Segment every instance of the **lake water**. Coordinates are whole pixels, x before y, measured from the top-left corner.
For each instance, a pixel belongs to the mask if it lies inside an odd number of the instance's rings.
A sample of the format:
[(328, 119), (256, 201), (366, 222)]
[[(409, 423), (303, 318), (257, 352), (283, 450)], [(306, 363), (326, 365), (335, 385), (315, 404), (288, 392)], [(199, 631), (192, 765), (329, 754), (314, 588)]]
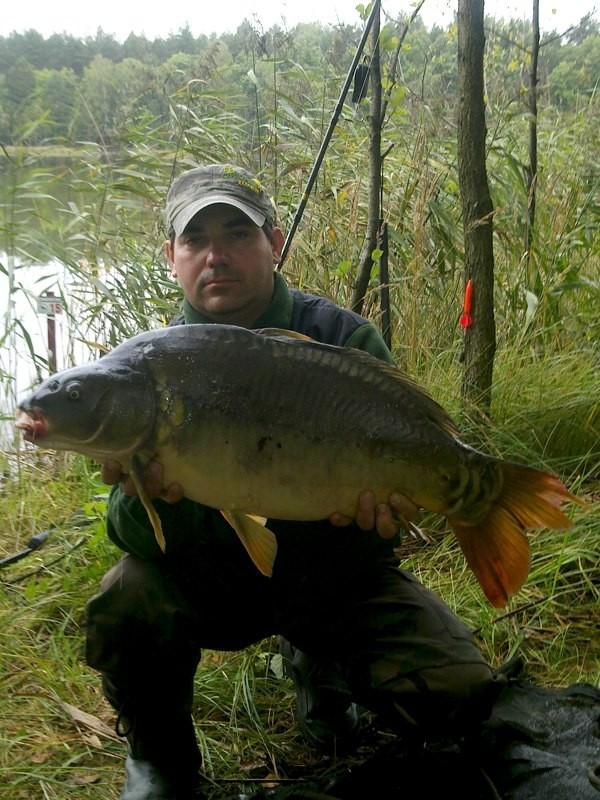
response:
[[(0, 448), (14, 444), (14, 410), (19, 399), (48, 374), (48, 318), (38, 310), (38, 298), (48, 292), (68, 297), (71, 314), (57, 314), (54, 319), (56, 335), (56, 366), (59, 370), (97, 357), (99, 351), (83, 343), (86, 339), (97, 342), (100, 334), (87, 330), (83, 320), (89, 318), (73, 299), (74, 275), (62, 263), (63, 258), (71, 265), (83, 264), (90, 250), (94, 253), (93, 277), (103, 278), (103, 243), (113, 246), (111, 236), (118, 236), (122, 220), (116, 217), (115, 209), (105, 199), (102, 171), (94, 172), (94, 153), (85, 158), (83, 153), (63, 162), (30, 154), (0, 160)], [(100, 219), (108, 232), (105, 237), (97, 236)], [(141, 219), (143, 207), (130, 213)]]
[[(38, 309), (38, 299), (50, 291), (59, 298), (61, 293), (68, 294), (68, 276), (63, 266), (55, 262), (41, 265), (25, 266), (10, 264), (5, 254), (0, 253), (0, 262), (6, 266), (11, 275), (0, 273), (0, 298), (2, 298), (3, 338), (0, 348), (0, 448), (10, 447), (14, 441), (14, 411), (19, 400), (49, 374), (48, 326), (48, 316)], [(91, 359), (90, 348), (81, 343), (79, 336), (75, 339), (67, 315), (58, 312), (53, 318), (55, 337), (55, 361), (57, 370)], [(14, 291), (9, 291), (11, 284)]]

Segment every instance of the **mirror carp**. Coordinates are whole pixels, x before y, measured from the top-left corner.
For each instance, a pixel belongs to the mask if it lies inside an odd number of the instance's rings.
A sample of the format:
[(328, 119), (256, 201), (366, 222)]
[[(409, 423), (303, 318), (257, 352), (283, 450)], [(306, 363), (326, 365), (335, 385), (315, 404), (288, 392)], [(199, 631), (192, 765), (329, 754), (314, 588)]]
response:
[(557, 477), (537, 469), (489, 456), (462, 442), (454, 422), (436, 401), (401, 370), (362, 351), (322, 344), (287, 331), (247, 329), (228, 325), (181, 325), (139, 334), (92, 363), (67, 369), (48, 378), (18, 406), (16, 424), (27, 441), (45, 448), (76, 451), (99, 461), (118, 460), (131, 475), (163, 550), (165, 545), (159, 515), (142, 487), (144, 470), (152, 457), (163, 463), (165, 484), (180, 483), (187, 498), (220, 510), (234, 527), (257, 568), (270, 576), (278, 545), (274, 534), (263, 524), (266, 519), (320, 520), (337, 511), (353, 517), (360, 490), (371, 489), (378, 504), (398, 490), (419, 507), (445, 516), (491, 605), (501, 608), (526, 580), (530, 565), (530, 547), (525, 530), (538, 528), (567, 529), (573, 523), (559, 508), (564, 501), (582, 503)]

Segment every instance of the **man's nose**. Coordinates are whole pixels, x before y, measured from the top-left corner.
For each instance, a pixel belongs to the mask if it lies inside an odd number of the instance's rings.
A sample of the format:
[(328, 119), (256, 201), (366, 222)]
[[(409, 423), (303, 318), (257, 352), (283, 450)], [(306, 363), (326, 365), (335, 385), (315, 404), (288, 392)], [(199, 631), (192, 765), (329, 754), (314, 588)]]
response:
[(209, 266), (214, 266), (228, 262), (227, 261), (227, 255), (226, 248), (223, 241), (219, 239), (211, 239), (208, 246), (206, 261)]

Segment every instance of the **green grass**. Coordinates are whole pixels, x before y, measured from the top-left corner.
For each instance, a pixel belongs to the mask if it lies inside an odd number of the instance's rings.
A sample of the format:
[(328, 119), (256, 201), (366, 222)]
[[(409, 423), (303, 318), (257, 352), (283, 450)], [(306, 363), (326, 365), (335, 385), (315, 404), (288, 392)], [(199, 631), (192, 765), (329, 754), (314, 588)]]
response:
[[(98, 677), (83, 661), (83, 624), (85, 602), (96, 592), (100, 578), (120, 554), (104, 535), (104, 499), (94, 499), (106, 491), (85, 459), (67, 454), (56, 455), (25, 450), (18, 459), (6, 452), (0, 508), (3, 524), (0, 558), (22, 549), (33, 532), (55, 525), (56, 529), (43, 549), (0, 571), (0, 679), (4, 708), (0, 725), (0, 799), (101, 798), (116, 800), (121, 789), (124, 744), (113, 735), (114, 714), (101, 695)], [(582, 681), (597, 684), (600, 678), (600, 615), (598, 597), (600, 534), (596, 377), (585, 354), (574, 353), (527, 359), (502, 351), (497, 362), (495, 403), (497, 420), (488, 434), (489, 447), (504, 456), (557, 471), (587, 502), (586, 508), (568, 507), (575, 524), (568, 532), (532, 532), (532, 568), (527, 584), (501, 613), (487, 604), (455, 541), (431, 514), (422, 521), (436, 542), (425, 546), (407, 538), (400, 552), (404, 566), (439, 594), (474, 631), (487, 659), (496, 667), (518, 652), (525, 659), (528, 671), (541, 685), (563, 686)], [(205, 652), (196, 679), (195, 718), (207, 774), (215, 780), (214, 800), (257, 785), (256, 779), (307, 776), (331, 765), (304, 746), (294, 726), (292, 683), (280, 673), (276, 639), (270, 639), (239, 653)], [(434, 372), (421, 375), (445, 404), (456, 402), (454, 359), (438, 358)], [(92, 716), (83, 719), (73, 708)]]

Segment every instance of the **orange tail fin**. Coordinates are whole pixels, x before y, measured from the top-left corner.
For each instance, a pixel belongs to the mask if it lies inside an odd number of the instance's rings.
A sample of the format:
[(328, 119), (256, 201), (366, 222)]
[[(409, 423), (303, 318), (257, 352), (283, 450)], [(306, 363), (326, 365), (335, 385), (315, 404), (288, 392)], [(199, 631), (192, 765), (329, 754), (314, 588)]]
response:
[(545, 528), (564, 530), (572, 526), (572, 521), (559, 509), (564, 500), (584, 505), (582, 501), (570, 492), (557, 477), (532, 468), (505, 462), (503, 466), (504, 482), (502, 492), (485, 519), (475, 525), (462, 521), (459, 514), (449, 518), (449, 523), (458, 540), (467, 562), (473, 571), (485, 594), (494, 607), (501, 608), (505, 606), (510, 596), (517, 592), (526, 580), (530, 565), (530, 546), (524, 531), (528, 529)]

